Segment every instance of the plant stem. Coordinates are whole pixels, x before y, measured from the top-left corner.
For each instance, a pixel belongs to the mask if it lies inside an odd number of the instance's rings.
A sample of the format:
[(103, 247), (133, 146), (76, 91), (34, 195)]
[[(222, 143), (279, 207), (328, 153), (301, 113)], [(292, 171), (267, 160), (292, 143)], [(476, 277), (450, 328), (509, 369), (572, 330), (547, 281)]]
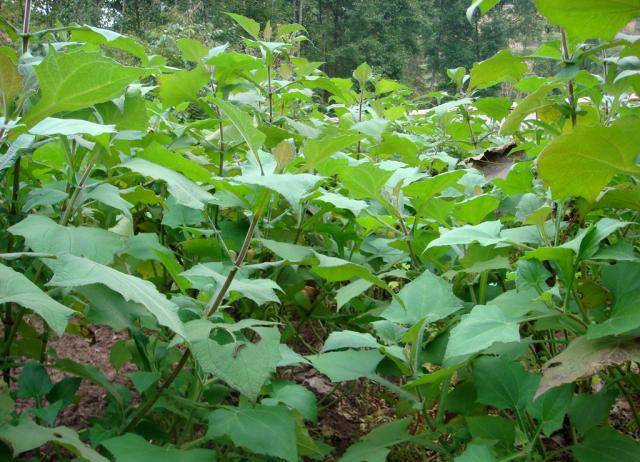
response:
[[(358, 122), (362, 122), (362, 116), (364, 97), (364, 88), (361, 88), (359, 99), (359, 107)], [(358, 159), (360, 158), (361, 148), (361, 142), (359, 139), (357, 146), (356, 158)]]
[[(574, 86), (572, 80), (569, 80), (567, 86), (569, 97), (569, 103), (571, 107), (571, 117), (572, 125), (574, 129), (577, 124), (577, 110), (575, 94)], [(570, 58), (567, 38), (566, 31), (562, 30), (561, 34), (562, 48), (563, 60), (566, 65), (570, 62)]]
[[(19, 154), (14, 165), (12, 186), (11, 203), (9, 214), (13, 219), (18, 216), (18, 211), (17, 207), (20, 187), (21, 165), (21, 157)], [(5, 340), (5, 346), (4, 350), (6, 354), (5, 359), (10, 354), (11, 340), (11, 334), (14, 330), (13, 310), (16, 305), (12, 303), (6, 305), (5, 317), (3, 321), (5, 328), (4, 332)], [(32, 0), (26, 0), (23, 11), (22, 42), (22, 55), (26, 54), (29, 50), (29, 37)], [(5, 382), (10, 386), (11, 374), (11, 368), (6, 368), (3, 373), (3, 377)], [(9, 234), (7, 248), (7, 253), (11, 253), (13, 249), (13, 237)], [(10, 114), (4, 114), (8, 118)], [(1, 133), (4, 134), (4, 128)]]
[(269, 121), (271, 125), (273, 122), (273, 92), (272, 90), (271, 65), (267, 66), (268, 87), (268, 91), (269, 111)]
[[(271, 193), (267, 192), (261, 200), (257, 210), (254, 214), (241, 248), (234, 263), (234, 267), (227, 276), (217, 295), (205, 310), (203, 317), (205, 320), (218, 309), (236, 274), (245, 258), (258, 223), (263, 213)], [(119, 433), (125, 433), (133, 430), (140, 421), (150, 410), (165, 390), (170, 386), (187, 363), (191, 355), (190, 349), (186, 349), (180, 360), (171, 373), (164, 382), (157, 387), (155, 392), (142, 407), (138, 408), (133, 416)]]
[[(637, 428), (640, 429), (640, 414), (639, 414), (633, 399), (633, 397), (619, 380), (616, 384), (622, 393), (625, 398), (627, 402)], [(618, 374), (613, 375), (619, 375), (620, 378), (623, 379), (626, 377), (618, 371)]]
[(489, 275), (489, 271), (483, 271), (480, 276), (479, 286), (478, 303), (481, 305), (485, 305), (487, 298), (487, 292)]

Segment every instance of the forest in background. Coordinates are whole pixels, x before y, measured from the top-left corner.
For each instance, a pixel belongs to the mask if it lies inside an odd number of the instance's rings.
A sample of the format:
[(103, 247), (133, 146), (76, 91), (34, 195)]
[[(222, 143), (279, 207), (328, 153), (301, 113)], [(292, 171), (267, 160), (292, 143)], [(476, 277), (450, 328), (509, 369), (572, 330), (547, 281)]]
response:
[[(533, 0), (510, 0), (502, 2), (484, 16), (476, 14), (470, 22), (465, 15), (469, 0), (151, 0), (35, 0), (32, 20), (37, 28), (75, 23), (107, 28), (138, 37), (150, 45), (150, 50), (174, 60), (175, 66), (181, 63), (176, 39), (184, 37), (197, 39), (210, 46), (227, 42), (237, 44), (243, 32), (224, 12), (233, 12), (252, 18), (262, 24), (300, 23), (306, 28), (309, 40), (302, 43), (300, 53), (309, 60), (325, 62), (324, 71), (336, 77), (348, 77), (360, 63), (367, 62), (379, 73), (408, 84), (420, 91), (432, 90), (448, 84), (447, 68), (469, 67), (493, 55), (499, 50), (511, 47), (523, 54), (533, 51), (542, 39), (557, 32), (538, 14)], [(22, 0), (0, 0), (0, 15), (19, 24), (22, 11)]]

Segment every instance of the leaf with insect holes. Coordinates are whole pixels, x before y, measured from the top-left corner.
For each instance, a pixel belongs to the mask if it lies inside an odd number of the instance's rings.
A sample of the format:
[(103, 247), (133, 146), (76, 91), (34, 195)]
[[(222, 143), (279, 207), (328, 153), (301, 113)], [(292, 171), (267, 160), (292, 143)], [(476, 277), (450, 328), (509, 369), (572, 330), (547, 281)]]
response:
[(258, 327), (254, 326), (250, 328), (260, 336), (260, 340), (256, 343), (242, 340), (225, 344), (221, 344), (209, 338), (199, 340), (192, 343), (191, 350), (202, 369), (206, 372), (218, 377), (237, 390), (252, 401), (256, 401), (265, 382), (276, 369), (281, 357), (279, 345), (280, 341), (280, 334), (277, 328)]
[(62, 426), (51, 428), (38, 425), (27, 417), (27, 413), (23, 413), (18, 420), (17, 424), (7, 424), (0, 427), (0, 439), (10, 445), (15, 456), (40, 447), (48, 443), (52, 443), (65, 449), (84, 460), (91, 462), (108, 462), (108, 459), (101, 455), (81, 441), (77, 433), (73, 430), (67, 427)]

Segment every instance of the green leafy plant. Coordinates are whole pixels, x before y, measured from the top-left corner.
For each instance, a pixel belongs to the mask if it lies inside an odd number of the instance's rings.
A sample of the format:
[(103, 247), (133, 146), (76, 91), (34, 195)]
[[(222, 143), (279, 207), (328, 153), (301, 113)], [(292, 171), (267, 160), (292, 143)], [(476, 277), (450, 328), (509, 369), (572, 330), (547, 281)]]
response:
[[(27, 5), (23, 30), (0, 22), (7, 35), (22, 42), (23, 55), (8, 47), (0, 47), (0, 224), (0, 296), (3, 330), (0, 360), (5, 384), (0, 395), (0, 454), (6, 459), (105, 460), (340, 460), (344, 461), (419, 460), (493, 461), (524, 460), (638, 460), (640, 332), (640, 259), (638, 255), (640, 108), (637, 103), (639, 42), (617, 32), (640, 13), (638, 1), (537, 2), (538, 10), (559, 28), (557, 41), (545, 43), (530, 57), (504, 50), (467, 70), (462, 67), (448, 71), (454, 93), (439, 92), (415, 99), (408, 86), (383, 78), (364, 62), (347, 78), (331, 78), (298, 53), (306, 31), (301, 25), (264, 25), (240, 15), (228, 14), (248, 35), (241, 45), (208, 47), (190, 38), (179, 41), (184, 67), (176, 69), (129, 37), (84, 25), (30, 32)], [(386, 403), (387, 414), (338, 452), (318, 422), (356, 382), (368, 388), (362, 399)], [(87, 336), (97, 327), (120, 333), (107, 356), (116, 378), (93, 365), (58, 354), (58, 336)], [(64, 409), (78, 401), (82, 381), (104, 390), (106, 409), (82, 429), (59, 425)], [(468, 11), (469, 21), (495, 7), (498, 1), (474, 1)], [(533, 75), (533, 61), (547, 61), (554, 75)], [(325, 383), (325, 390), (310, 386), (300, 373)]]

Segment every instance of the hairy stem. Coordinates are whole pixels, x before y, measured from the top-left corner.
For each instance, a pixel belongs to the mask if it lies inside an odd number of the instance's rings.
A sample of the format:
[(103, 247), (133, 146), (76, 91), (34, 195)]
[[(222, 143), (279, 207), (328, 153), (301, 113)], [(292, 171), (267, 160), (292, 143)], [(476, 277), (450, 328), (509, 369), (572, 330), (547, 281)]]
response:
[[(567, 86), (569, 97), (569, 103), (571, 107), (571, 116), (572, 126), (575, 127), (577, 123), (577, 109), (574, 86), (573, 81), (569, 79)], [(566, 33), (563, 29), (561, 35), (563, 60), (566, 65), (570, 62), (570, 58), (567, 37)]]

